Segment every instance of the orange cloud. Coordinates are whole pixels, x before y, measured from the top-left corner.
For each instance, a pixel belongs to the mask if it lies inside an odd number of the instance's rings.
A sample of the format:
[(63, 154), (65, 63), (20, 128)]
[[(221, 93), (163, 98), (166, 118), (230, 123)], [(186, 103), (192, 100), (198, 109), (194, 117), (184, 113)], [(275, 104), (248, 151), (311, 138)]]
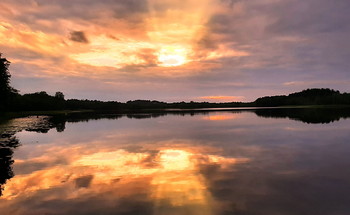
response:
[(22, 51), (28, 50), (40, 53), (47, 55), (62, 55), (64, 49), (66, 45), (61, 37), (56, 35), (50, 34), (45, 33), (40, 31), (34, 31), (26, 26), (15, 26), (10, 23), (4, 22), (0, 22), (0, 37), (1, 39), (0, 44), (9, 47), (15, 48), (19, 48), (23, 49)]
[(204, 97), (199, 97), (199, 99), (209, 100), (216, 101), (222, 101), (220, 102), (229, 101), (241, 101), (246, 97), (242, 96), (202, 96)]
[[(208, 71), (208, 62), (225, 57), (238, 57), (250, 55), (246, 52), (232, 49), (232, 44), (224, 42), (217, 45), (215, 49), (209, 49), (197, 46), (208, 32), (207, 25), (210, 18), (219, 8), (218, 0), (204, 0), (199, 2), (195, 0), (189, 0), (186, 4), (176, 1), (169, 0), (165, 1), (155, 0), (142, 2), (137, 6), (126, 2), (113, 5), (93, 3), (94, 7), (89, 7), (85, 5), (78, 5), (81, 10), (77, 11), (72, 8), (66, 8), (63, 13), (61, 9), (67, 6), (66, 2), (44, 3), (37, 3), (33, 1), (30, 7), (9, 1), (2, 3), (7, 12), (7, 16), (2, 17), (4, 21), (0, 23), (0, 45), (24, 51), (29, 50), (38, 54), (42, 59), (31, 59), (27, 61), (23, 59), (12, 59), (12, 61), (20, 61), (24, 64), (34, 64), (39, 67), (45, 67), (45, 74), (54, 74), (61, 73), (63, 68), (67, 70), (72, 70), (70, 74), (64, 70), (65, 75), (86, 76), (86, 72), (83, 68), (89, 66), (96, 67), (98, 71), (103, 70), (107, 67), (116, 69), (111, 75), (115, 77), (127, 71), (130, 67), (137, 68), (138, 72), (132, 74), (136, 76), (142, 75), (151, 76), (189, 76)], [(66, 59), (64, 62), (54, 62), (56, 68), (47, 66), (51, 64), (46, 56), (53, 56)], [(25, 13), (33, 17), (30, 21), (26, 22), (21, 15)], [(102, 76), (106, 74), (102, 72), (88, 75), (90, 76)], [(221, 63), (217, 62), (215, 68), (220, 67)], [(133, 16), (127, 13), (129, 9)], [(118, 16), (113, 13), (118, 12)]]

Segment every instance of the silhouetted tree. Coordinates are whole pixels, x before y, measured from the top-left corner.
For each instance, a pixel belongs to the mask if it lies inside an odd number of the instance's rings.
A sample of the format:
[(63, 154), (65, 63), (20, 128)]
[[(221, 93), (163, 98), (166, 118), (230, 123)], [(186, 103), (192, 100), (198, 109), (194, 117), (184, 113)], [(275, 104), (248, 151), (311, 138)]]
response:
[(64, 100), (64, 94), (61, 92), (56, 92), (55, 94), (55, 98), (60, 100)]
[(347, 93), (341, 93), (338, 91), (326, 88), (322, 88), (320, 89), (309, 89), (294, 93), (287, 95), (289, 96), (282, 95), (284, 96), (268, 96), (259, 98), (254, 102), (256, 106), (272, 106), (295, 105), (350, 105), (350, 95)]
[(11, 101), (18, 91), (11, 87), (10, 84), (10, 80), (11, 76), (8, 70), (10, 63), (6, 58), (2, 58), (0, 52), (0, 110), (4, 110), (8, 109)]

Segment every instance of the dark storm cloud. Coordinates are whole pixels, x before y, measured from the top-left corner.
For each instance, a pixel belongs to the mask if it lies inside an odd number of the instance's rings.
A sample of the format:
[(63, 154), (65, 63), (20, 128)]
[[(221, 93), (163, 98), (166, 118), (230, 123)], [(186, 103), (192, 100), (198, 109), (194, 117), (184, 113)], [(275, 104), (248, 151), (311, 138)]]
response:
[(93, 177), (93, 175), (85, 175), (87, 176), (83, 176), (75, 179), (75, 182), (76, 188), (88, 188), (90, 185), (92, 181)]
[(70, 39), (73, 41), (83, 43), (89, 43), (89, 42), (84, 32), (82, 31), (72, 31), (70, 34)]

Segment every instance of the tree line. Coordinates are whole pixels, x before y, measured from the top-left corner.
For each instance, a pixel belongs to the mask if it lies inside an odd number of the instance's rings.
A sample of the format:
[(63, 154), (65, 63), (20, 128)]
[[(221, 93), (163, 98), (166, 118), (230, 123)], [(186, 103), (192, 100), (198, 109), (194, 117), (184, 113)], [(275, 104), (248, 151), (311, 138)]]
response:
[(262, 107), (283, 106), (306, 105), (350, 105), (350, 93), (341, 93), (335, 90), (326, 88), (319, 89), (307, 89), (300, 92), (293, 93), (288, 95), (272, 96), (268, 96), (259, 98), (254, 102), (256, 106)]
[(129, 101), (125, 103), (114, 101), (83, 100), (79, 99), (65, 99), (63, 92), (56, 92), (55, 95), (50, 95), (44, 91), (21, 95), (18, 90), (14, 89), (10, 84), (11, 75), (9, 71), (10, 62), (6, 58), (2, 58), (0, 53), (0, 111), (35, 111), (58, 110), (111, 110), (118, 111), (154, 109), (185, 109), (208, 108), (250, 107), (256, 106), (259, 107), (271, 107), (291, 105), (350, 105), (350, 94), (337, 91), (330, 89), (309, 89), (287, 95), (273, 96), (268, 96), (259, 98), (253, 102), (230, 102), (220, 103), (198, 102), (177, 102), (169, 103), (153, 100), (137, 100)]

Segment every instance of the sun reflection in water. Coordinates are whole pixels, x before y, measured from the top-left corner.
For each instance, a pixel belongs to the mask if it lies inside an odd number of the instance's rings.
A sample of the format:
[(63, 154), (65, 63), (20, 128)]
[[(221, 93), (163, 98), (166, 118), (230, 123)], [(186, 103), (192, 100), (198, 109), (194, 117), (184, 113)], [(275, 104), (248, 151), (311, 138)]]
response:
[(151, 183), (154, 187), (153, 197), (155, 202), (155, 214), (168, 214), (170, 210), (163, 205), (165, 201), (171, 207), (180, 207), (191, 214), (211, 214), (211, 197), (208, 191), (203, 177), (199, 173), (192, 153), (183, 150), (171, 149), (161, 150), (157, 160), (160, 164), (162, 168), (160, 170), (158, 174), (156, 174)]
[(194, 168), (193, 164), (191, 161), (190, 156), (191, 158), (191, 153), (182, 150), (169, 149), (160, 151), (159, 156), (159, 162), (166, 171), (175, 170), (190, 170)]
[[(203, 150), (192, 148), (175, 148), (159, 148), (137, 152), (132, 152), (121, 149), (113, 151), (104, 151), (81, 154), (82, 149), (74, 151), (73, 149), (50, 150), (49, 155), (25, 160), (16, 160), (16, 164), (22, 166), (26, 163), (38, 164), (42, 163), (53, 164), (26, 174), (18, 174), (8, 182), (2, 199), (18, 202), (24, 196), (31, 198), (39, 198), (38, 201), (42, 201), (48, 198), (52, 200), (63, 199), (83, 199), (89, 196), (100, 196), (108, 193), (112, 199), (127, 198), (131, 196), (138, 196), (145, 195), (149, 203), (153, 205), (154, 215), (163, 214), (171, 215), (176, 214), (195, 214), (208, 215), (213, 214), (215, 202), (210, 193), (208, 184), (204, 175), (200, 172), (201, 167), (208, 165), (215, 165), (223, 169), (229, 168), (238, 162), (246, 162), (246, 159), (236, 158), (230, 158), (204, 153)], [(66, 162), (55, 165), (55, 160), (58, 156)], [(43, 196), (39, 195), (44, 191), (48, 194)]]

